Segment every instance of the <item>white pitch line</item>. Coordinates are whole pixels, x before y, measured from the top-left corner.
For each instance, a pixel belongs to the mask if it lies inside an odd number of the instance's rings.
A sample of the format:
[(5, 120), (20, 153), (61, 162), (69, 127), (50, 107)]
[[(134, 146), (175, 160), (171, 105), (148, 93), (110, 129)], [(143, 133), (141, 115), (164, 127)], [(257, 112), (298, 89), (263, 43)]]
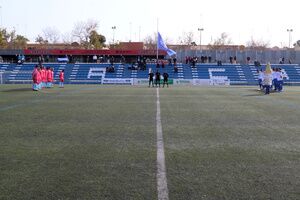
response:
[(157, 113), (156, 117), (157, 131), (157, 186), (158, 196), (158, 200), (169, 200), (166, 172), (165, 159), (164, 146), (162, 128), (161, 120), (160, 103), (159, 90), (157, 87)]

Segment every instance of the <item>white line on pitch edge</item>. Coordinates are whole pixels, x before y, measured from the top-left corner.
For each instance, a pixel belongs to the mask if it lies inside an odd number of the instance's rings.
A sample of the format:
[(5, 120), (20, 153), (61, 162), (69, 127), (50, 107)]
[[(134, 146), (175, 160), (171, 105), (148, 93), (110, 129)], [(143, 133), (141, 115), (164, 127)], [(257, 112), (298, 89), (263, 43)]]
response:
[(157, 87), (157, 113), (156, 117), (157, 133), (157, 186), (158, 196), (158, 200), (167, 200), (169, 199), (167, 183), (166, 171), (165, 160), (164, 146), (162, 128), (161, 120), (160, 103), (159, 90)]

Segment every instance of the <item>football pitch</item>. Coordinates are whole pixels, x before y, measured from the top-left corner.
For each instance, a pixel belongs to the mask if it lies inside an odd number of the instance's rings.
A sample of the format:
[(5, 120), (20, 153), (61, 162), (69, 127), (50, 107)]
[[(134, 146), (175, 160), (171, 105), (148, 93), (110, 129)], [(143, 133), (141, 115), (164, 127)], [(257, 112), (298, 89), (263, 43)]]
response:
[(146, 199), (153, 200), (158, 199), (157, 162), (157, 99), (160, 103), (160, 115), (164, 147), (166, 184), (169, 200), (211, 199), (300, 199), (300, 87), (286, 87), (284, 92), (264, 95), (254, 87), (180, 87), (160, 88), (158, 97), (156, 88), (129, 86), (68, 85), (63, 89), (56, 88), (35, 92), (30, 90), (31, 85), (0, 85), (0, 199), (73, 199), (114, 199), (119, 200)]

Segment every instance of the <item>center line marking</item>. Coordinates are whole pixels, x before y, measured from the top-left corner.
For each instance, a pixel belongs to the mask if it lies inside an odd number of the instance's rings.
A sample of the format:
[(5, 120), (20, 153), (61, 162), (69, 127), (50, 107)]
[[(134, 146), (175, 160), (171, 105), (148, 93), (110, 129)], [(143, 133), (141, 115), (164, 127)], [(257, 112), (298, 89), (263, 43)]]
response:
[(160, 104), (159, 89), (157, 88), (157, 113), (156, 117), (157, 133), (157, 186), (158, 196), (158, 200), (169, 200), (168, 190), (167, 183), (166, 172), (165, 159), (164, 146), (162, 129), (161, 118)]

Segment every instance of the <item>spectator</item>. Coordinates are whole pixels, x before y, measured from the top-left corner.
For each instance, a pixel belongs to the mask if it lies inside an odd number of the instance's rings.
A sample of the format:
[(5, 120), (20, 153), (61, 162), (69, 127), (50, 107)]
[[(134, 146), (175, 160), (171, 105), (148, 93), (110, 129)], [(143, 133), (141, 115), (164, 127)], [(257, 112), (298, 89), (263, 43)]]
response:
[(93, 62), (96, 63), (97, 63), (97, 58), (98, 60), (97, 55), (94, 55), (93, 58)]
[(146, 58), (144, 56), (143, 63), (143, 71), (146, 70), (147, 66)]
[(247, 57), (247, 64), (249, 64), (251, 59), (250, 57)]
[(160, 68), (159, 61), (157, 61), (156, 68)]
[(178, 69), (177, 65), (174, 65), (174, 72), (177, 73), (178, 73)]
[(200, 58), (199, 56), (199, 63), (205, 63), (205, 56), (201, 56)]
[(177, 63), (177, 58), (175, 56), (173, 59), (174, 67)]
[(237, 64), (237, 57), (235, 55), (233, 58), (233, 64)]
[(126, 60), (124, 56), (122, 54), (121, 57), (121, 63), (124, 64), (126, 63)]
[(115, 72), (115, 69), (113, 65), (112, 65), (108, 67), (106, 67), (106, 72), (113, 73)]
[(196, 64), (196, 59), (194, 57), (192, 60), (192, 67), (194, 68)]
[(168, 62), (169, 66), (173, 65), (172, 64), (172, 59), (170, 58), (169, 57)]
[(114, 57), (112, 56), (110, 60), (110, 63), (112, 67), (114, 64)]

